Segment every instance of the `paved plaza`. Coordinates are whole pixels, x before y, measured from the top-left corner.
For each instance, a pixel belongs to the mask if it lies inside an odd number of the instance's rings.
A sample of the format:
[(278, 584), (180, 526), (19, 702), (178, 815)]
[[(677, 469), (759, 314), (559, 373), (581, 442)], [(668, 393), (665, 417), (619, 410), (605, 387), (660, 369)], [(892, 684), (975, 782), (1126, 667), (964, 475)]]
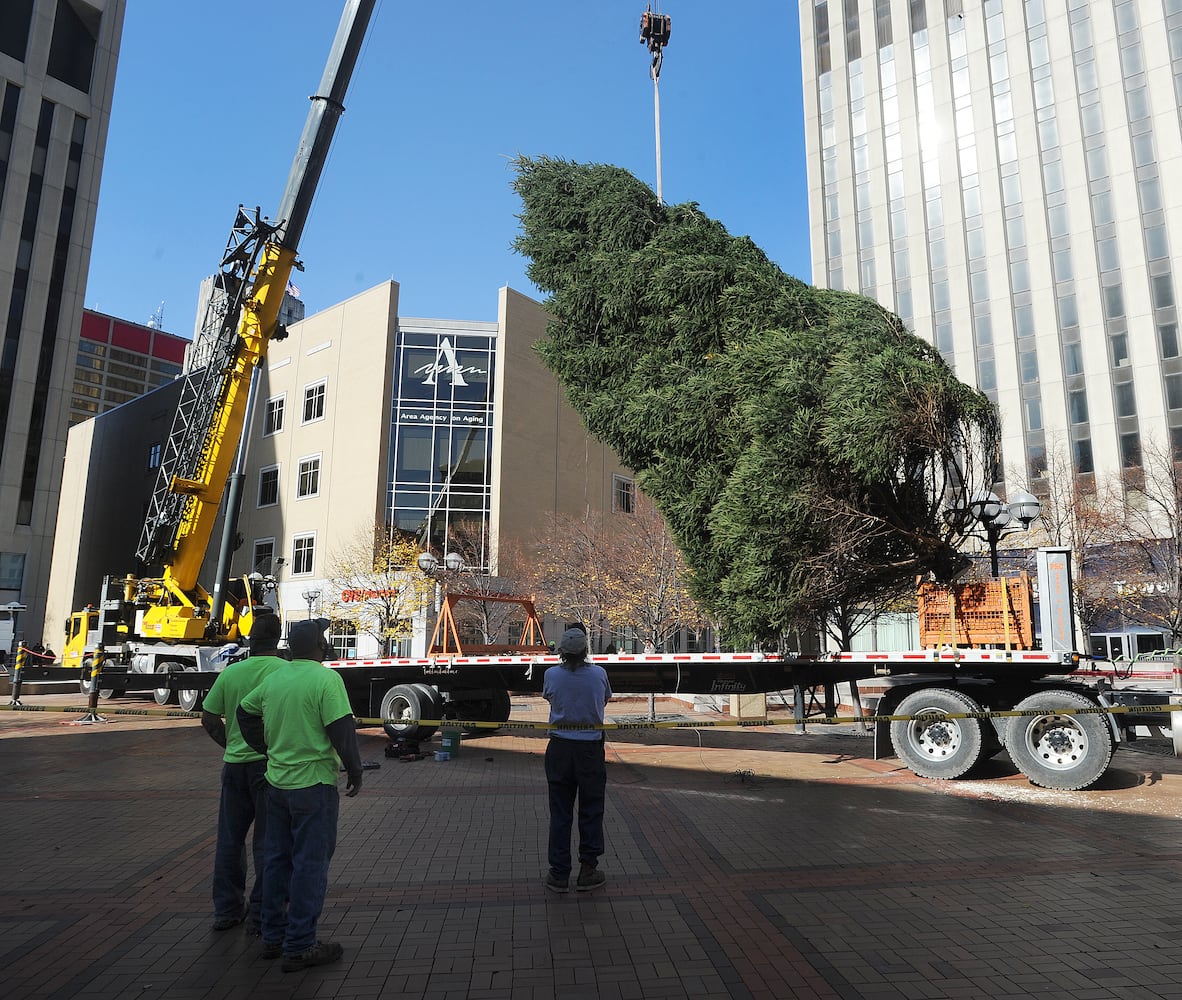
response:
[[(547, 812), (542, 766), (543, 736), (518, 732), (465, 740), (456, 760), (387, 760), (384, 736), (362, 732), (362, 757), (379, 763), (357, 799), (342, 798), (340, 833), (320, 935), (344, 944), (343, 962), (287, 975), (240, 930), (212, 933), (210, 891), (220, 753), (195, 721), (113, 717), (104, 725), (70, 726), (71, 714), (0, 712), (0, 827), (5, 865), (0, 910), (0, 963), (5, 998), (59, 1000), (285, 998), (482, 998), (486, 1000), (820, 997), (844, 1000), (1007, 997), (1122, 998), (1182, 997), (1182, 764), (1154, 747), (1120, 750), (1098, 791), (1067, 793), (1036, 790), (1001, 756), (979, 780), (940, 783), (916, 778), (892, 760), (874, 761), (868, 736), (819, 728), (798, 736), (789, 728), (628, 731), (610, 739), (605, 889), (557, 896), (542, 889)], [(538, 718), (538, 704), (515, 698), (514, 718)], [(27, 697), (28, 705), (72, 699)]]

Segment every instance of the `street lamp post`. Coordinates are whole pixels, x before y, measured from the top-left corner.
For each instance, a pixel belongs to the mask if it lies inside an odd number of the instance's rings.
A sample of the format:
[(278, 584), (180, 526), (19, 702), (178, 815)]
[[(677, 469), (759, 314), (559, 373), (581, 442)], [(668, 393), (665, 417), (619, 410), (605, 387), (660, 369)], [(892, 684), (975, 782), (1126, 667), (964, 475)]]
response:
[(1030, 524), (1040, 516), (1041, 506), (1037, 497), (1025, 491), (1018, 491), (1012, 494), (1010, 502), (1005, 504), (995, 493), (983, 491), (974, 495), (968, 507), (973, 519), (981, 525), (984, 535), (968, 532), (974, 537), (985, 540), (989, 547), (992, 578), (999, 577), (998, 542), (1005, 536), (1029, 529)]
[(301, 595), (308, 605), (308, 619), (312, 619), (313, 605), (321, 598), (321, 590), (313, 588), (303, 590)]
[(455, 552), (447, 552), (442, 561), (427, 549), (419, 554), (416, 561), (418, 568), (434, 582), (431, 588), (431, 602), (426, 623), (426, 630), (428, 635), (427, 644), (430, 645), (430, 630), (434, 627), (431, 619), (438, 616), (440, 605), (439, 599), (441, 585), (448, 572), (456, 573), (464, 568), (463, 556)]

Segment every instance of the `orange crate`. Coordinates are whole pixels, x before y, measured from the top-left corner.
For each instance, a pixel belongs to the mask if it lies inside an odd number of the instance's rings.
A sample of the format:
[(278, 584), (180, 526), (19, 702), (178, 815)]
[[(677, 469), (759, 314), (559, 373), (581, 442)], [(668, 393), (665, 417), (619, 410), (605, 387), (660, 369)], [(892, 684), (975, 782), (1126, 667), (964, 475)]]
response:
[(962, 646), (1007, 646), (1013, 649), (1034, 649), (1034, 627), (1033, 596), (1029, 576), (1023, 572), (1020, 576), (948, 586), (921, 582), (918, 587), (918, 614), (921, 647), (928, 648), (945, 645)]

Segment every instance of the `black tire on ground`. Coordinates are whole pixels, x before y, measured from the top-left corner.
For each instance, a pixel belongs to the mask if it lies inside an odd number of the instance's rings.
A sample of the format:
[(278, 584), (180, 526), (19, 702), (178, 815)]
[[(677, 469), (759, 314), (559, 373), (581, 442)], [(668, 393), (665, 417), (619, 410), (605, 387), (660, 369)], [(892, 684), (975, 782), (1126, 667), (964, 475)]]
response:
[(409, 685), (419, 691), (422, 697), (420, 704), (422, 712), (421, 718), (433, 720), (442, 720), (444, 702), (442, 696), (437, 689), (426, 683), (416, 683)]
[[(170, 687), (158, 687), (153, 690), (153, 699), (157, 705), (162, 707), (168, 705), (173, 699), (173, 693)], [(156, 673), (171, 673), (176, 672), (182, 669), (181, 665), (172, 661), (163, 661), (156, 666)]]
[[(204, 691), (195, 689), (181, 689), (177, 692), (178, 696), (178, 702), (182, 710), (190, 712), (196, 712), (201, 711), (203, 703)], [(185, 672), (196, 672), (197, 668), (194, 666), (186, 666)]]
[(1097, 708), (1096, 703), (1080, 693), (1068, 690), (1047, 690), (1028, 697), (1014, 707), (1020, 711), (1038, 711), (1037, 715), (1012, 717), (1007, 728), (1006, 748), (1012, 761), (1034, 785), (1059, 790), (1080, 790), (1092, 786), (1106, 771), (1114, 750), (1114, 739), (1104, 714), (1061, 714), (1060, 709)]
[[(83, 661), (80, 671), (79, 686), (82, 694), (89, 697), (91, 690), (91, 673), (93, 669), (93, 657), (86, 656)], [(126, 690), (113, 688), (100, 688), (99, 693), (100, 699), (107, 700), (124, 696)]]
[(423, 741), (435, 733), (436, 726), (419, 726), (419, 719), (438, 717), (431, 712), (431, 702), (417, 684), (401, 684), (390, 688), (382, 698), (380, 709), (384, 731), (391, 740)]
[(906, 696), (892, 714), (905, 715), (936, 714), (924, 720), (900, 721), (890, 723), (891, 741), (895, 752), (911, 771), (922, 777), (945, 780), (962, 777), (987, 756), (983, 725), (989, 725), (988, 720), (943, 718), (938, 716), (982, 711), (974, 700), (958, 690), (946, 688), (930, 688), (915, 691)]
[[(465, 721), (496, 723), (507, 722), (511, 712), (511, 704), (509, 692), (503, 689), (494, 689), (489, 698), (474, 700), (461, 700), (456, 705), (460, 720)], [(474, 736), (489, 735), (497, 730), (491, 726), (482, 726), (465, 730)]]

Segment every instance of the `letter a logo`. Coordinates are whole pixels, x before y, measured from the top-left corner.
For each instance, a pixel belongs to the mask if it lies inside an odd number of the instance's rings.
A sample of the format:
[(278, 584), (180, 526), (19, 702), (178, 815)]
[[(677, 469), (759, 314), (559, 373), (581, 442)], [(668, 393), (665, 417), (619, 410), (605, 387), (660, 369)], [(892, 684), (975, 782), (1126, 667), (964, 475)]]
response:
[[(468, 383), (464, 379), (462, 369), (458, 362), (454, 348), (449, 338), (445, 337), (441, 340), (434, 367), (429, 370), (428, 375), (422, 384), (427, 385), (436, 385), (435, 376), (442, 371), (447, 371), (451, 373), (453, 385), (466, 387)], [(440, 363), (446, 360), (446, 364)]]

